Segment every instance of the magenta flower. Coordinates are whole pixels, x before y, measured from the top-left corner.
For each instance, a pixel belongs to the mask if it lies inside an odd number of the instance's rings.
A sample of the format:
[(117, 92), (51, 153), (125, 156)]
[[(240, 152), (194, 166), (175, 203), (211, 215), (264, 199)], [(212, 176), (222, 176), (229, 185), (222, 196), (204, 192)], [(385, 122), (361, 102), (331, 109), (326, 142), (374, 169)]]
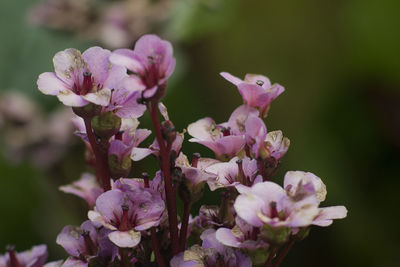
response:
[(97, 181), (95, 176), (93, 174), (87, 173), (83, 173), (80, 179), (81, 180), (76, 181), (71, 184), (62, 186), (59, 187), (60, 190), (66, 193), (73, 194), (83, 199), (87, 202), (90, 207), (94, 207), (97, 197), (103, 193), (103, 190)]
[(130, 78), (134, 84), (140, 82), (144, 91), (144, 98), (151, 98), (159, 89), (159, 87), (164, 87), (167, 80), (172, 73), (175, 67), (175, 60), (173, 57), (173, 49), (170, 42), (160, 39), (158, 36), (149, 34), (143, 36), (136, 42), (134, 50), (124, 49), (118, 49), (111, 54), (110, 61), (114, 64), (126, 67), (130, 71), (134, 73)]
[(251, 159), (247, 157), (240, 159), (238, 157), (234, 157), (228, 162), (224, 162), (216, 163), (206, 168), (205, 171), (215, 174), (217, 176), (216, 179), (209, 179), (208, 182), (211, 191), (221, 188), (234, 186), (241, 185), (250, 186), (254, 184), (262, 181), (262, 177), (258, 173), (257, 161), (255, 159)]
[(255, 108), (259, 109), (262, 116), (266, 116), (270, 103), (274, 100), (284, 91), (284, 87), (278, 84), (271, 85), (270, 80), (266, 77), (261, 75), (251, 74), (246, 74), (245, 78), (246, 79), (242, 80), (226, 72), (222, 72), (221, 74), (224, 78), (238, 87), (239, 92), (243, 98), (243, 102)]
[(89, 211), (88, 216), (91, 221), (96, 225), (101, 225), (113, 231), (108, 236), (113, 243), (120, 247), (134, 247), (138, 245), (141, 239), (140, 231), (146, 230), (154, 226), (159, 225), (164, 209), (164, 202), (161, 198), (160, 194), (149, 188), (138, 188), (133, 190), (129, 190), (125, 192), (117, 189), (113, 189), (104, 193), (97, 198), (95, 207), (93, 211)]
[(14, 248), (10, 247), (6, 250), (9, 252), (4, 255), (0, 255), (0, 267), (16, 266), (25, 267), (40, 267), (44, 266), (48, 256), (47, 249), (47, 245), (39, 245), (33, 247), (29, 250), (23, 252), (17, 253), (15, 252)]
[(203, 118), (189, 125), (187, 129), (189, 134), (193, 137), (188, 141), (199, 143), (207, 147), (213, 151), (218, 158), (230, 158), (234, 157), (244, 148), (245, 142), (244, 132), (245, 128), (245, 123), (248, 117), (255, 115), (256, 116), (258, 115), (258, 111), (246, 105), (242, 105), (235, 109), (231, 115), (228, 122), (217, 125), (213, 119), (209, 118)]
[(82, 54), (78, 50), (70, 48), (57, 53), (53, 59), (55, 72), (45, 72), (40, 75), (37, 82), (38, 87), (41, 92), (48, 95), (56, 95), (61, 102), (68, 106), (79, 107), (92, 103), (103, 106), (109, 105), (111, 94), (111, 89), (120, 88), (122, 80), (126, 77), (125, 68), (113, 65), (109, 61), (110, 51), (99, 47), (91, 47)]
[(61, 245), (71, 257), (65, 262), (63, 266), (74, 263), (73, 266), (78, 265), (87, 265), (90, 259), (96, 256), (98, 256), (104, 259), (109, 258), (113, 258), (116, 254), (116, 246), (111, 243), (107, 236), (110, 230), (104, 228), (98, 229), (88, 220), (83, 222), (80, 227), (69, 226), (65, 226), (61, 232), (57, 237), (57, 244)]

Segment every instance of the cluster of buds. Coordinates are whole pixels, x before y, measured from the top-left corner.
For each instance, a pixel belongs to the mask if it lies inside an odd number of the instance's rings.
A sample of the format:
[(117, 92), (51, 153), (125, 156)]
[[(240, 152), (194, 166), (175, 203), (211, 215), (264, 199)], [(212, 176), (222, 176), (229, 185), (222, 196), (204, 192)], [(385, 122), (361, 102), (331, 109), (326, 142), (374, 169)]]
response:
[[(80, 180), (60, 188), (64, 192), (74, 194), (85, 200), (88, 205), (88, 220), (78, 227), (66, 226), (57, 237), (57, 242), (70, 255), (68, 259), (57, 263), (62, 266), (146, 266), (154, 263), (161, 266), (279, 266), (294, 243), (306, 237), (312, 225), (329, 226), (333, 220), (346, 217), (347, 211), (344, 206), (320, 207), (326, 196), (326, 187), (320, 178), (310, 172), (290, 171), (285, 174), (283, 187), (275, 182), (276, 171), (282, 158), (288, 150), (290, 142), (280, 131), (267, 131), (264, 121), (272, 101), (285, 90), (281, 85), (271, 83), (266, 76), (247, 74), (244, 81), (227, 73), (220, 74), (236, 86), (243, 98), (243, 104), (234, 110), (227, 122), (216, 124), (212, 118), (203, 118), (189, 125), (186, 132), (193, 137), (188, 141), (203, 145), (215, 152), (215, 158), (203, 158), (196, 152), (190, 160), (182, 151), (185, 130), (178, 132), (170, 118), (166, 108), (160, 101), (165, 93), (167, 81), (176, 66), (171, 44), (154, 35), (146, 35), (137, 41), (134, 50), (120, 49), (112, 52), (98, 47), (91, 48), (82, 53), (74, 49), (68, 49), (56, 54), (54, 58), (55, 71), (41, 74), (38, 80), (39, 90), (46, 94), (56, 95), (63, 104), (71, 107), (77, 117), (73, 119), (77, 129), (76, 134), (81, 137), (87, 147), (86, 158), (88, 165), (94, 168), (95, 174), (85, 173)], [(139, 161), (151, 154), (160, 168), (152, 180), (147, 172), (138, 178), (129, 178), (133, 161)], [(201, 206), (197, 216), (192, 217), (191, 212), (194, 203), (200, 201), (206, 186), (212, 191), (219, 191), (221, 197), (220, 206)], [(140, 143), (151, 134), (150, 130), (138, 128), (140, 118), (147, 109), (151, 118), (155, 139), (149, 147), (139, 147)], [(40, 254), (36, 258), (37, 266), (15, 261), (12, 252), (5, 263), (11, 267), (40, 266), (44, 264)], [(179, 214), (177, 208), (177, 197), (183, 201), (183, 213)]]

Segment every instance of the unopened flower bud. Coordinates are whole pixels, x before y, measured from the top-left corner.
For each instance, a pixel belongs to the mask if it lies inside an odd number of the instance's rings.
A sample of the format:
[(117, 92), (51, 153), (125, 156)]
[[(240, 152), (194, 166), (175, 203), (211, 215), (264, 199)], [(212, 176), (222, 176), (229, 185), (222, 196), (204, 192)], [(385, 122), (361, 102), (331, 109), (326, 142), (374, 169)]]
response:
[(93, 117), (92, 122), (92, 126), (95, 133), (98, 136), (106, 139), (118, 133), (120, 129), (121, 125), (121, 118), (115, 115), (112, 111), (109, 111), (102, 114)]
[(91, 103), (81, 107), (72, 107), (73, 112), (78, 116), (85, 119), (92, 118), (97, 115), (100, 114), (102, 107), (98, 105)]
[(167, 142), (168, 144), (172, 144), (176, 138), (177, 133), (175, 127), (171, 121), (169, 120), (167, 120), (162, 122), (161, 127), (162, 133), (164, 138)]
[(126, 156), (121, 159), (116, 155), (112, 154), (108, 156), (108, 162), (110, 170), (110, 174), (112, 178), (117, 179), (123, 177), (128, 177), (131, 170), (131, 164), (132, 160), (131, 160), (130, 156)]

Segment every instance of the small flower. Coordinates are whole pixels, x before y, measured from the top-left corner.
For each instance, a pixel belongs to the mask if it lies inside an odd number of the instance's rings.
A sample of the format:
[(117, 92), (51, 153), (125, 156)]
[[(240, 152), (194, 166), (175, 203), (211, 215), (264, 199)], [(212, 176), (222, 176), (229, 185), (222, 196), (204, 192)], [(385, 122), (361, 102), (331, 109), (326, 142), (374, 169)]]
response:
[(256, 160), (245, 157), (242, 160), (237, 157), (233, 157), (229, 162), (224, 162), (216, 163), (204, 169), (208, 172), (217, 175), (216, 179), (209, 179), (208, 184), (212, 192), (213, 191), (220, 188), (242, 185), (249, 186), (262, 181), (262, 177), (258, 173), (257, 161)]
[(112, 63), (125, 67), (135, 74), (130, 76), (131, 81), (136, 84), (139, 80), (143, 88), (144, 92), (143, 96), (146, 98), (152, 98), (160, 89), (160, 87), (165, 87), (166, 82), (172, 73), (175, 67), (175, 60), (173, 57), (173, 49), (170, 42), (160, 39), (158, 36), (149, 34), (143, 36), (136, 42), (134, 50), (124, 49), (118, 49), (112, 53), (110, 60)]
[(258, 111), (246, 105), (242, 105), (235, 109), (231, 115), (228, 122), (220, 124), (216, 124), (214, 120), (210, 118), (203, 118), (194, 123), (190, 124), (188, 127), (188, 132), (193, 138), (189, 139), (189, 142), (194, 142), (199, 143), (209, 148), (215, 153), (217, 158), (227, 158), (229, 159), (236, 156), (244, 147), (245, 143), (244, 130), (245, 132), (245, 125), (247, 118), (254, 115), (258, 116)]
[(261, 75), (251, 74), (246, 74), (245, 78), (246, 79), (242, 80), (226, 72), (222, 72), (221, 74), (224, 78), (238, 87), (239, 92), (243, 98), (243, 102), (247, 104), (252, 107), (259, 109), (262, 116), (266, 116), (270, 103), (278, 97), (284, 91), (284, 87), (278, 84), (271, 85), (270, 80), (266, 77)]
[(89, 211), (88, 216), (91, 221), (96, 225), (101, 225), (113, 231), (108, 236), (113, 243), (120, 247), (134, 247), (139, 244), (141, 237), (140, 232), (154, 226), (159, 225), (164, 209), (164, 202), (161, 198), (159, 193), (149, 188), (139, 188), (123, 192), (117, 189), (113, 189), (104, 193), (97, 198), (95, 207), (93, 211)]
[(33, 247), (29, 250), (23, 252), (17, 253), (12, 246), (7, 248), (8, 252), (4, 255), (0, 255), (0, 267), (16, 266), (25, 267), (42, 267), (45, 263), (48, 257), (47, 246), (45, 245), (39, 245)]
[(76, 227), (69, 225), (64, 227), (60, 234), (57, 237), (57, 244), (61, 245), (71, 257), (65, 262), (63, 266), (69, 265), (69, 263), (75, 262), (75, 264), (83, 265), (87, 266), (90, 259), (96, 256), (104, 258), (113, 258), (116, 254), (116, 248), (108, 239), (107, 235), (110, 231), (104, 228), (98, 229), (93, 225), (91, 221), (88, 220), (83, 222), (80, 227)]
[(97, 197), (103, 193), (103, 190), (97, 181), (95, 176), (93, 174), (87, 173), (83, 173), (80, 179), (81, 180), (76, 181), (71, 184), (62, 186), (59, 187), (60, 190), (66, 193), (73, 194), (83, 199), (88, 203), (89, 207), (93, 207), (95, 204)]
[(48, 95), (56, 95), (63, 104), (74, 107), (81, 107), (91, 103), (102, 106), (109, 105), (111, 94), (111, 89), (119, 88), (123, 79), (126, 77), (125, 68), (119, 66), (113, 65), (109, 62), (110, 51), (99, 47), (93, 47), (86, 50), (82, 55), (80, 51), (72, 48), (59, 52), (54, 56), (53, 60), (55, 72), (45, 72), (40, 75), (37, 82), (38, 87), (41, 92)]

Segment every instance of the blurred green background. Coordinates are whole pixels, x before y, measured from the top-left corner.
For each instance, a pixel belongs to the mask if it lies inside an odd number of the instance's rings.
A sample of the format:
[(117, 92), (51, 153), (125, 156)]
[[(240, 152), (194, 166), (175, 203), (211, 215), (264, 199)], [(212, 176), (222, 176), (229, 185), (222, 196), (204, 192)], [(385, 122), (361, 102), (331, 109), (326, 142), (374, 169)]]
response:
[[(313, 228), (309, 237), (294, 247), (282, 266), (400, 266), (400, 229), (399, 225), (400, 151), (400, 2), (396, 0), (351, 0), (341, 1), (301, 0), (274, 1), (264, 0), (211, 0), (179, 1), (173, 15), (168, 21), (168, 27), (160, 35), (174, 41), (177, 59), (177, 68), (164, 101), (177, 128), (181, 130), (190, 123), (205, 116), (211, 116), (218, 122), (226, 121), (235, 107), (241, 104), (241, 98), (236, 89), (218, 74), (223, 70), (240, 77), (247, 73), (260, 73), (283, 85), (287, 89), (273, 104), (266, 122), (269, 130), (281, 129), (291, 140), (291, 146), (281, 165), (280, 178), (288, 170), (310, 171), (321, 177), (327, 186), (328, 194), (325, 205), (345, 205), (349, 211), (347, 219), (337, 221), (329, 228)], [(24, 250), (35, 244), (44, 243), (48, 245), (52, 260), (67, 255), (55, 243), (56, 236), (65, 224), (80, 224), (86, 215), (84, 202), (56, 190), (58, 186), (77, 179), (83, 170), (83, 148), (78, 144), (70, 146), (64, 157), (49, 168), (37, 168), (28, 159), (19, 164), (11, 163), (4, 152), (0, 161), (0, 254), (7, 244), (15, 244), (18, 250)], [(43, 72), (52, 70), (52, 57), (58, 51), (72, 46), (83, 50), (98, 43), (79, 38), (69, 33), (29, 26), (26, 13), (38, 1), (26, 0), (1, 0), (0, 8), (0, 90), (18, 90), (37, 102), (44, 112), (50, 112), (60, 105), (55, 98), (41, 95), (36, 87), (37, 76)], [(188, 155), (199, 150), (203, 156), (210, 156), (210, 152), (196, 144), (185, 143), (184, 152)], [(135, 164), (135, 174), (147, 169), (152, 174), (155, 170), (154, 161), (150, 159), (141, 164)], [(144, 116), (142, 125), (150, 127), (148, 117)], [(215, 203), (215, 196), (204, 200), (207, 204)]]

